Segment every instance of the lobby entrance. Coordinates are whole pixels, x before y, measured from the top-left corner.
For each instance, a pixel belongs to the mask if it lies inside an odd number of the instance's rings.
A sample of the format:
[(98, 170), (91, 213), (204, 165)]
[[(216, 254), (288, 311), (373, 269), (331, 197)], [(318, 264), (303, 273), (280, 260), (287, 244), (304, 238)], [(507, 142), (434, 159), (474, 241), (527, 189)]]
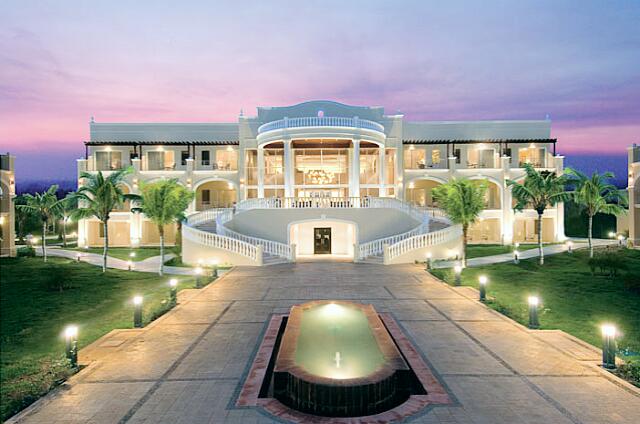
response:
[(326, 228), (314, 228), (314, 254), (331, 254), (331, 227)]

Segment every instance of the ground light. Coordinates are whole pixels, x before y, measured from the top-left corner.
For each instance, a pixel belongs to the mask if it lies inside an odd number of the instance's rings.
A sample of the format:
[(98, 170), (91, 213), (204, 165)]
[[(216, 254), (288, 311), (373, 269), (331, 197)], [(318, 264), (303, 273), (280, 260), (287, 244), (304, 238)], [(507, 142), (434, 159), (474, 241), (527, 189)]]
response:
[(460, 265), (455, 265), (454, 268), (455, 280), (455, 284), (456, 286), (460, 286), (461, 284), (461, 278), (462, 266)]
[(515, 264), (519, 264), (520, 256), (520, 252), (518, 250), (514, 250), (513, 255), (513, 263)]
[(538, 312), (539, 298), (536, 296), (529, 296), (528, 300), (529, 310), (529, 329), (536, 329), (540, 327), (538, 316)]
[(133, 262), (132, 260), (128, 260), (127, 263), (128, 271), (131, 271), (133, 267)]
[(488, 279), (485, 275), (481, 275), (479, 278), (479, 297), (480, 301), (485, 301), (486, 299), (486, 284), (488, 283)]
[(130, 252), (129, 257), (133, 259), (134, 258), (136, 257), (136, 253), (134, 252)]
[(616, 360), (615, 356), (617, 348), (616, 343), (616, 326), (609, 324), (604, 324), (601, 328), (603, 339), (603, 344), (602, 351), (603, 353), (602, 366), (607, 369), (616, 369)]
[(218, 260), (215, 259), (211, 261), (212, 271), (212, 276), (217, 278), (218, 276)]
[(64, 336), (65, 334), (65, 353), (66, 357), (70, 362), (72, 368), (77, 368), (77, 343), (78, 329), (76, 325), (70, 325), (65, 328)]
[(199, 266), (194, 269), (194, 272), (196, 276), (196, 288), (200, 288), (202, 287), (202, 283), (201, 278), (203, 271), (202, 267)]
[(82, 257), (81, 253), (78, 252), (76, 255), (76, 261), (79, 262), (81, 261), (81, 257)]
[(432, 269), (432, 254), (430, 251), (426, 256), (426, 266), (425, 270), (430, 271), (428, 270)]
[(623, 235), (618, 235), (617, 239), (618, 239), (619, 246), (623, 246), (623, 242), (625, 238)]
[(142, 309), (143, 297), (141, 296), (134, 296), (133, 298), (134, 310), (134, 327), (136, 328), (140, 328), (143, 326), (142, 323)]
[(567, 241), (566, 245), (567, 247), (567, 252), (569, 253), (573, 253), (573, 242), (571, 241)]
[(170, 300), (171, 304), (175, 305), (177, 302), (177, 288), (178, 280), (176, 279), (170, 279), (169, 283), (170, 289)]

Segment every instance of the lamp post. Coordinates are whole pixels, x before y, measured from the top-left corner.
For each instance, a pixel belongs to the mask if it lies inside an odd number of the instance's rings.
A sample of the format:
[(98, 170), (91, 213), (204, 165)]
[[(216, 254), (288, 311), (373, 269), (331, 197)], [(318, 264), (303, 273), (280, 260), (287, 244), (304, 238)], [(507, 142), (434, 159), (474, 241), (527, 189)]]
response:
[(170, 279), (169, 283), (170, 289), (170, 303), (174, 306), (177, 302), (177, 288), (178, 280), (176, 279)]
[(81, 261), (81, 255), (82, 257), (81, 253), (78, 252), (76, 255), (76, 261), (79, 262)]
[(134, 327), (136, 328), (140, 328), (143, 326), (142, 323), (142, 306), (143, 300), (142, 296), (134, 296), (133, 300), (134, 308)]
[(455, 286), (460, 286), (461, 284), (461, 278), (462, 266), (458, 264), (454, 266), (455, 282)]
[(617, 236), (619, 246), (623, 247), (623, 242), (625, 238), (623, 235), (618, 235), (618, 238)]
[(133, 267), (133, 261), (128, 259), (127, 264), (128, 271), (131, 271)]
[(196, 288), (201, 288), (202, 286), (201, 278), (203, 271), (202, 267), (199, 266), (195, 268), (194, 272), (196, 276)]
[(602, 366), (607, 369), (616, 369), (615, 354), (617, 349), (616, 342), (616, 327), (610, 324), (602, 325), (603, 345), (602, 351), (603, 353)]
[(212, 276), (216, 278), (218, 277), (218, 260), (215, 259), (211, 261), (212, 272)]
[(70, 362), (71, 368), (76, 368), (78, 356), (77, 355), (77, 341), (78, 329), (76, 325), (70, 325), (65, 328), (65, 353), (66, 357)]
[(428, 252), (426, 256), (426, 265), (425, 270), (428, 271), (432, 269), (432, 253), (430, 252)]
[(567, 252), (569, 253), (573, 253), (573, 242), (570, 240), (566, 242), (567, 248)]
[(520, 252), (518, 250), (514, 250), (513, 255), (513, 263), (515, 264), (519, 264), (519, 258)]
[(483, 302), (486, 300), (486, 285), (488, 281), (488, 279), (485, 275), (481, 275), (479, 278), (479, 300)]
[(538, 312), (539, 298), (536, 296), (531, 296), (528, 298), (529, 310), (529, 329), (536, 329), (540, 327), (538, 316)]

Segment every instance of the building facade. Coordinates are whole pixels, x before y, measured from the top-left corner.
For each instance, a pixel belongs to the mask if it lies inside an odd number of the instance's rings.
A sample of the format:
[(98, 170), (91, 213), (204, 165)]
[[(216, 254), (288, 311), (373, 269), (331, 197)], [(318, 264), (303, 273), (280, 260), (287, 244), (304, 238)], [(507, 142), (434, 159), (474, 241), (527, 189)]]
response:
[(629, 236), (629, 241), (634, 246), (640, 246), (640, 146), (634, 145), (628, 148), (628, 192), (629, 208), (627, 216), (618, 218), (625, 220), (628, 226)]
[[(471, 228), (469, 243), (506, 243), (535, 241), (537, 237), (536, 214), (532, 209), (514, 213), (512, 196), (506, 184), (507, 179), (524, 179), (524, 164), (529, 163), (539, 169), (563, 173), (563, 157), (555, 154), (556, 140), (550, 137), (551, 122), (547, 120), (511, 121), (439, 121), (411, 122), (399, 114), (387, 115), (381, 107), (350, 106), (330, 101), (312, 101), (288, 107), (258, 107), (256, 116), (240, 116), (236, 123), (99, 123), (92, 120), (84, 158), (78, 160), (78, 171), (108, 173), (124, 167), (134, 168), (124, 184), (125, 191), (138, 192), (140, 184), (164, 178), (175, 178), (197, 193), (188, 213), (230, 207), (243, 200), (256, 198), (305, 199), (392, 198), (420, 207), (437, 207), (433, 200), (431, 189), (453, 178), (467, 178), (487, 181), (489, 186), (485, 209), (479, 222)], [(129, 212), (127, 204), (114, 213), (110, 222), (110, 244), (122, 246), (156, 245), (159, 241), (157, 231), (144, 217)], [(564, 240), (563, 207), (559, 205), (545, 211), (542, 237), (547, 242)], [(79, 222), (79, 245), (101, 246), (105, 236), (95, 219)], [(169, 229), (168, 242), (175, 238), (175, 229)]]
[(15, 207), (14, 203), (15, 193), (15, 188), (14, 157), (7, 153), (0, 155), (0, 256), (16, 256), (15, 239)]

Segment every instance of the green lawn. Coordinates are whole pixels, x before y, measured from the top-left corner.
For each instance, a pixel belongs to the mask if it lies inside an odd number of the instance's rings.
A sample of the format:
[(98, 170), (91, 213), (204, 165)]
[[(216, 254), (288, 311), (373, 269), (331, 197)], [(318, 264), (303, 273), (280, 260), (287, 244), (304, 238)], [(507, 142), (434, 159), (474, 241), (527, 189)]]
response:
[[(0, 345), (1, 349), (0, 390), (0, 416), (4, 419), (32, 402), (69, 374), (63, 355), (64, 343), (61, 334), (65, 326), (73, 323), (79, 326), (79, 348), (83, 347), (115, 328), (132, 328), (132, 310), (131, 299), (135, 294), (144, 296), (144, 318), (148, 321), (166, 310), (168, 294), (168, 276), (160, 277), (153, 273), (130, 272), (110, 269), (104, 275), (99, 267), (58, 258), (49, 258), (49, 264), (57, 265), (70, 286), (62, 291), (50, 288), (46, 278), (54, 272), (39, 258), (1, 258), (0, 263)], [(179, 289), (194, 286), (194, 280), (190, 277), (179, 276)]]
[[(629, 270), (614, 278), (597, 274), (593, 276), (587, 264), (588, 252), (584, 250), (577, 251), (572, 254), (564, 253), (546, 257), (544, 266), (539, 266), (536, 259), (522, 260), (519, 265), (508, 263), (466, 268), (462, 274), (462, 284), (476, 287), (479, 275), (486, 275), (489, 279), (487, 290), (488, 296), (496, 298), (487, 305), (526, 325), (528, 318), (527, 296), (538, 295), (542, 303), (540, 311), (541, 329), (561, 329), (596, 346), (601, 346), (600, 325), (607, 322), (614, 323), (622, 333), (617, 343), (620, 349), (628, 349), (637, 355), (640, 350), (640, 250), (621, 250)], [(436, 269), (433, 274), (449, 283), (453, 283), (452, 270)]]
[[(118, 247), (110, 247), (108, 250), (108, 256), (124, 260), (141, 261), (148, 258), (161, 255), (159, 247), (142, 247), (138, 248)], [(103, 248), (99, 247), (93, 247), (88, 249), (82, 248), (72, 248), (67, 250), (93, 253), (103, 255)], [(165, 247), (165, 254), (173, 253), (173, 247)], [(136, 255), (132, 258), (129, 256), (133, 251)]]
[[(511, 245), (489, 244), (471, 244), (467, 246), (467, 259), (473, 258), (496, 255), (510, 253), (513, 251), (513, 247)], [(534, 249), (538, 248), (537, 244), (521, 244), (518, 248), (519, 251)]]

